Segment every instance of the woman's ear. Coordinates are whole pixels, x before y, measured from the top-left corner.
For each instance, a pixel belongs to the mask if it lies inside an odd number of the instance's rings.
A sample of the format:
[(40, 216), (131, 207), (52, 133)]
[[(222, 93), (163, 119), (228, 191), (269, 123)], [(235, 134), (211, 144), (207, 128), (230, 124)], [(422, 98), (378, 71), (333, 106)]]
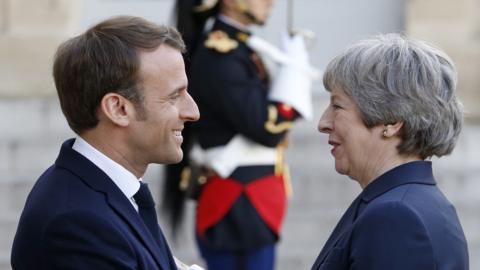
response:
[(384, 124), (383, 134), (383, 137), (388, 138), (400, 135), (401, 129), (403, 126), (404, 122), (402, 120), (401, 122), (397, 122), (389, 124)]
[(116, 93), (108, 93), (102, 98), (101, 103), (100, 109), (104, 116), (116, 125), (124, 127), (129, 125), (133, 113), (132, 109), (133, 105), (129, 100), (122, 96)]

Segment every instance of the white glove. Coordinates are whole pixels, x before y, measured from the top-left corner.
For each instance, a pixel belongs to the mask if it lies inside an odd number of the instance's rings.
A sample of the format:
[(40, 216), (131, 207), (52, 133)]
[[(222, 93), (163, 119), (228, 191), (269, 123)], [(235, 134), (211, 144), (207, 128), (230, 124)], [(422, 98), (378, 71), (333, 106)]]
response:
[(287, 33), (283, 33), (281, 39), (281, 49), (287, 56), (291, 61), (297, 64), (305, 67), (309, 66), (308, 57), (308, 53), (305, 45), (305, 41), (302, 35), (297, 35), (291, 36)]
[(306, 119), (311, 119), (313, 114), (311, 95), (311, 91), (312, 81), (318, 76), (318, 72), (314, 72), (310, 66), (308, 56), (303, 37), (299, 35), (291, 37), (287, 35), (283, 36), (282, 48), (289, 61), (282, 63), (274, 79), (269, 95), (269, 99), (287, 104), (293, 107), (301, 115)]
[[(250, 36), (246, 42), (248, 46), (256, 52), (261, 55), (272, 59), (276, 63), (281, 65), (288, 64), (292, 64), (292, 58), (283, 51), (279, 49), (275, 46), (260, 38), (255, 36)], [(297, 67), (301, 69), (308, 74), (308, 76), (316, 80), (320, 77), (320, 71), (313, 67), (309, 65), (297, 65)]]

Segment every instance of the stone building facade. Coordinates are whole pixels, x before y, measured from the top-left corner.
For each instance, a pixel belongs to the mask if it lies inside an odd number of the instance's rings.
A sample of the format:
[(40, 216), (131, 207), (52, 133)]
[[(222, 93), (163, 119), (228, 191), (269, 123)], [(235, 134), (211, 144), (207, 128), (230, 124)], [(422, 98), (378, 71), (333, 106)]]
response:
[[(129, 11), (139, 13), (158, 22), (166, 22), (172, 4), (171, 0), (0, 0), (0, 212), (0, 270), (10, 269), (9, 256), (17, 222), (27, 194), (39, 174), (55, 160), (62, 140), (74, 136), (69, 129), (59, 107), (51, 77), (51, 65), (54, 52), (60, 42), (81, 31), (102, 17)], [(459, 67), (459, 87), (468, 115), (468, 121), (457, 148), (451, 156), (434, 161), (434, 170), (441, 187), (456, 207), (469, 242), (471, 269), (480, 269), (480, 148), (480, 95), (478, 91), (480, 87), (480, 1), (476, 0), (374, 0), (360, 1), (350, 0), (330, 1), (297, 0), (295, 8), (296, 22), (317, 32), (317, 43), (312, 52), (314, 63), (321, 68), (339, 50), (359, 38), (380, 32), (405, 30), (408, 35), (428, 40), (446, 50)], [(309, 269), (314, 260), (340, 216), (360, 190), (358, 184), (335, 172), (325, 136), (316, 133), (316, 121), (301, 123), (293, 133), (287, 158), (290, 162), (295, 195), (290, 203), (278, 257), (278, 270)], [(167, 233), (175, 255), (189, 262), (201, 262), (194, 247), (192, 219), (194, 203), (191, 203), (181, 234), (175, 240)], [(277, 0), (278, 5), (272, 15), (272, 22), (260, 33), (268, 39), (275, 40), (284, 20), (286, 0)], [(151, 166), (145, 179), (160, 190), (162, 166)], [(315, 97), (315, 119), (319, 117), (328, 99), (317, 82), (318, 91)]]
[(429, 41), (446, 51), (456, 64), (459, 72), (459, 80), (458, 87), (467, 112), (467, 119), (478, 123), (480, 116), (480, 23), (480, 0), (459, 0), (455, 1), (443, 0), (416, 0), (414, 1), (407, 1), (406, 24), (406, 29), (409, 36)]

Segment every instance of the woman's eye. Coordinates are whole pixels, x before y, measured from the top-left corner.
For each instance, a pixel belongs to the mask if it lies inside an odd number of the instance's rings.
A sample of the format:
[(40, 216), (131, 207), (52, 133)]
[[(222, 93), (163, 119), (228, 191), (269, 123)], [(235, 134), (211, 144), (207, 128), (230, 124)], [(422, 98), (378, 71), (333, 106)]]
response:
[(340, 109), (342, 109), (342, 107), (336, 104), (332, 104), (332, 108), (335, 110)]

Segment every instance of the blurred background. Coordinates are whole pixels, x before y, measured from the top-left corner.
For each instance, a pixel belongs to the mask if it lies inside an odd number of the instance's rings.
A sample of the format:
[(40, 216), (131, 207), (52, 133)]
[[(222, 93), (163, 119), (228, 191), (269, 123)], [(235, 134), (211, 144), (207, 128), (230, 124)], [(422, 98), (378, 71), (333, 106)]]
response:
[[(16, 226), (27, 195), (38, 176), (56, 159), (62, 141), (73, 136), (60, 110), (51, 74), (52, 57), (59, 43), (85, 30), (88, 26), (113, 15), (124, 14), (141, 16), (158, 23), (169, 24), (174, 0), (0, 0), (0, 235), (0, 270), (10, 269), (9, 257)], [(294, 0), (294, 27), (314, 30), (318, 37), (310, 50), (313, 64), (322, 69), (335, 54), (358, 39), (385, 32), (403, 32), (409, 36), (429, 41), (446, 51), (453, 59), (459, 70), (458, 90), (466, 111), (466, 124), (459, 142), (453, 154), (433, 162), (434, 172), (443, 191), (456, 207), (469, 244), (471, 270), (480, 268), (480, 0)], [(277, 270), (309, 269), (342, 213), (361, 190), (357, 183), (336, 174), (325, 136), (316, 132), (316, 124), (330, 97), (319, 81), (314, 86), (315, 120), (301, 122), (291, 135), (291, 146), (287, 155), (290, 165), (295, 195), (290, 202), (277, 260)], [(186, 262), (202, 264), (193, 241), (193, 205), (190, 201), (184, 225), (175, 240), (160, 215), (160, 221), (175, 255)], [(272, 16), (267, 25), (255, 33), (275, 44), (286, 27), (287, 0), (276, 0)], [(153, 185), (158, 197), (162, 183), (162, 165), (151, 165), (144, 179)]]

